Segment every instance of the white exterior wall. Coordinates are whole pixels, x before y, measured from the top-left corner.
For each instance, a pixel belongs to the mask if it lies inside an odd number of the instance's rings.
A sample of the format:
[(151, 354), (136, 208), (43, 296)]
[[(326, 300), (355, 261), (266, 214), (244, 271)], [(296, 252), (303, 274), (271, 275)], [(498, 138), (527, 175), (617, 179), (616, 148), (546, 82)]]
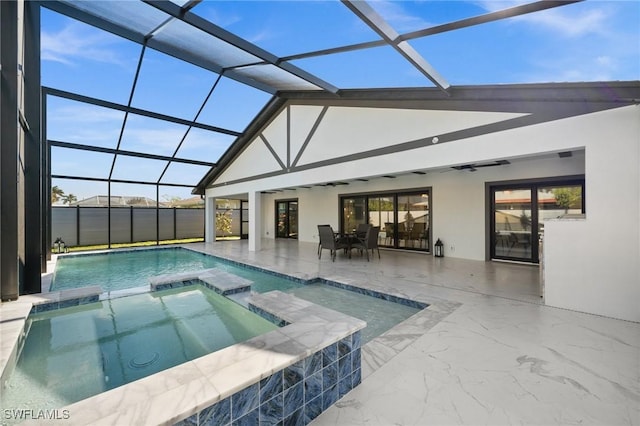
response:
[(640, 322), (640, 107), (632, 106), (623, 109), (596, 114), (580, 123), (586, 148), (586, 220), (552, 220), (545, 223), (545, 301), (547, 305), (566, 308)]
[[(472, 137), (466, 139), (295, 172), (208, 189), (207, 197), (215, 197), (335, 181), (350, 181), (350, 185), (291, 190), (263, 196), (262, 217), (263, 236), (274, 237), (274, 199), (299, 199), (299, 240), (317, 241), (317, 224), (328, 223), (337, 228), (339, 222), (338, 195), (343, 194), (425, 187), (432, 187), (433, 238), (444, 240), (447, 256), (485, 260), (485, 182), (586, 174), (587, 219), (582, 223), (554, 222), (545, 227), (545, 266), (546, 304), (640, 322), (640, 261), (640, 235), (638, 229), (640, 218), (640, 190), (638, 141), (640, 137), (640, 108), (632, 106)], [(323, 146), (336, 157), (369, 149), (367, 132), (355, 133), (352, 122), (342, 117), (326, 124), (333, 126), (331, 131), (317, 131), (307, 148)], [(272, 163), (269, 158), (264, 158), (264, 150), (248, 148), (237, 163), (233, 164), (216, 180), (216, 184), (255, 174), (259, 164)], [(426, 138), (436, 134), (429, 123), (428, 112), (424, 112), (423, 120), (408, 130), (406, 120), (387, 121), (389, 141), (388, 145), (405, 142), (421, 133)], [(437, 169), (451, 165), (528, 157), (532, 159), (498, 167), (480, 169), (476, 172), (450, 171), (442, 173)], [(273, 120), (279, 125), (268, 129), (269, 143), (281, 150), (282, 142), (287, 136), (280, 120)], [(291, 116), (309, 114), (305, 122), (309, 125), (321, 109), (291, 106)], [(457, 114), (460, 130), (477, 124), (480, 115)], [(349, 179), (405, 172), (396, 179), (375, 178), (367, 182), (354, 182)], [(578, 156), (562, 159), (552, 153), (585, 149), (585, 158)], [(366, 108), (357, 108), (360, 126), (366, 126)], [(372, 124), (380, 122), (379, 109), (372, 109)], [(350, 138), (335, 143), (342, 129)], [(406, 174), (412, 170), (428, 170), (426, 175)], [(300, 140), (291, 140), (291, 146), (302, 146)], [(259, 137), (254, 143), (265, 144)]]

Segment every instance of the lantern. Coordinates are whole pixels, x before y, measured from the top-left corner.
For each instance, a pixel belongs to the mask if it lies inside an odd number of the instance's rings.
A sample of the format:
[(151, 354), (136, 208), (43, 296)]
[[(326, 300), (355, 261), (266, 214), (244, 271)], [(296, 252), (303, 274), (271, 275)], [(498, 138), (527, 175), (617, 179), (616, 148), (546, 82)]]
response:
[(54, 250), (57, 250), (57, 253), (66, 253), (68, 250), (65, 243), (60, 236), (55, 241), (53, 247), (54, 245)]
[(435, 257), (444, 257), (444, 246), (441, 240), (439, 239), (438, 238), (434, 246), (434, 253)]

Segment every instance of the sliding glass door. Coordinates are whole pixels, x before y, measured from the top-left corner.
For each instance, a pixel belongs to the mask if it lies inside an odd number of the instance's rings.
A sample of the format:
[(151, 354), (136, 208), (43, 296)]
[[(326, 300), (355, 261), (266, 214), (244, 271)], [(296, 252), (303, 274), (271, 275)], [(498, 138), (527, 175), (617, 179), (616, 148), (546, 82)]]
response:
[(584, 179), (564, 182), (543, 182), (504, 186), (498, 185), (491, 187), (491, 258), (535, 263), (539, 263), (539, 238), (543, 230), (545, 219), (561, 217), (568, 214), (584, 214)]
[(430, 251), (430, 201), (429, 190), (400, 192), (351, 196), (341, 196), (341, 203), (342, 215), (340, 228), (343, 232), (354, 230), (358, 224), (365, 223), (380, 227), (379, 239), (378, 244), (383, 247), (424, 251)]

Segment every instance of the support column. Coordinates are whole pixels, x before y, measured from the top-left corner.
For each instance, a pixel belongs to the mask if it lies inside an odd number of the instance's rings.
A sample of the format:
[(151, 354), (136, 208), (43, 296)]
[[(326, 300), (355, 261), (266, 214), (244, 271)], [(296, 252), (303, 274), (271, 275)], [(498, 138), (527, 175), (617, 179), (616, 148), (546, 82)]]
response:
[(262, 226), (261, 203), (261, 192), (252, 191), (248, 193), (249, 209), (249, 251), (260, 251), (261, 249)]
[(40, 66), (40, 5), (36, 2), (29, 1), (24, 3), (24, 59), (23, 70), (24, 92), (23, 106), (26, 122), (24, 150), (25, 154), (25, 177), (24, 181), (25, 213), (25, 276), (23, 293), (41, 293), (41, 273), (46, 271), (46, 261), (44, 261), (42, 239), (43, 229), (43, 210), (41, 193), (42, 189), (41, 167), (42, 159), (40, 124), (41, 113)]
[(211, 243), (215, 242), (216, 234), (216, 207), (216, 199), (212, 197), (206, 197), (205, 208), (205, 243)]
[(19, 292), (19, 279), (18, 257), (19, 253), (18, 240), (18, 135), (19, 128), (18, 115), (17, 81), (18, 77), (18, 16), (17, 1), (0, 1), (0, 18), (2, 23), (0, 31), (0, 129), (2, 135), (0, 141), (0, 295), (2, 301), (17, 299)]

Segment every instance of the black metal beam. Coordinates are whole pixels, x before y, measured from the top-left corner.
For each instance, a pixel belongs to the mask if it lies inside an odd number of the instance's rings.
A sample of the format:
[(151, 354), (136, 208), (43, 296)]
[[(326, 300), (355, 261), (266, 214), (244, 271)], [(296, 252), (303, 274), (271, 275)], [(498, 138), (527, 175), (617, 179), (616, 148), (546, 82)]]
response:
[(165, 156), (147, 153), (110, 148), (105, 147), (93, 146), (54, 140), (48, 140), (48, 142), (51, 146), (95, 152), (135, 157), (149, 159), (167, 161), (195, 165), (214, 167), (216, 163)]
[(290, 61), (303, 59), (348, 52), (386, 46), (387, 42), (383, 40), (376, 40), (378, 41), (365, 42), (352, 44), (333, 48), (323, 49), (315, 51), (307, 52), (287, 56), (280, 59), (283, 61)]
[(78, 176), (66, 175), (52, 175), (51, 177), (54, 179), (60, 179), (77, 180), (97, 182), (110, 182), (114, 183), (135, 184), (150, 185), (157, 186), (155, 185), (171, 187), (190, 188), (194, 188), (194, 185), (190, 185), (170, 183), (164, 183), (158, 184), (154, 181), (144, 181), (130, 180), (116, 179), (98, 178)]
[(133, 107), (128, 107), (124, 105), (87, 96), (48, 87), (43, 87), (46, 94), (76, 101), (104, 107), (148, 117), (194, 127), (215, 132), (229, 135), (237, 137), (242, 134), (239, 132), (183, 119)]

